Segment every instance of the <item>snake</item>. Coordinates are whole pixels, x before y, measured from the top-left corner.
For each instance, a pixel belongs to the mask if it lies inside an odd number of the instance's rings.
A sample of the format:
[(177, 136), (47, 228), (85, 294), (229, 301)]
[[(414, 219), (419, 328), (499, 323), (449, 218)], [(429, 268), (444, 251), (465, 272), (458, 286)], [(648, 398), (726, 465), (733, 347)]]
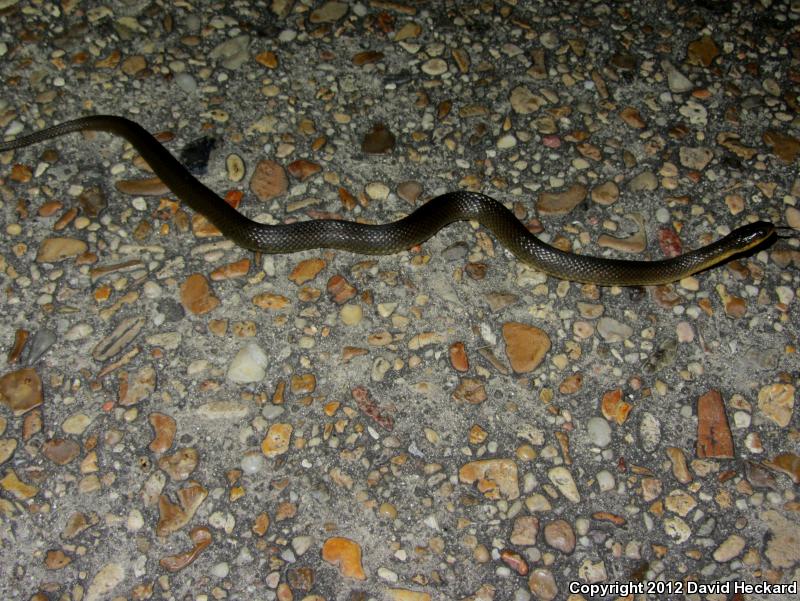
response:
[(224, 236), (243, 248), (266, 253), (292, 253), (310, 249), (329, 248), (371, 255), (396, 253), (423, 243), (449, 224), (460, 221), (475, 221), (485, 227), (520, 261), (542, 272), (560, 279), (603, 286), (645, 286), (671, 283), (716, 266), (737, 255), (748, 252), (776, 234), (776, 226), (766, 220), (745, 224), (712, 243), (670, 258), (648, 261), (607, 258), (566, 252), (539, 239), (500, 202), (485, 194), (469, 191), (454, 191), (438, 195), (397, 221), (381, 224), (371, 224), (335, 219), (318, 219), (273, 225), (259, 223), (244, 216), (196, 178), (146, 129), (134, 121), (116, 115), (89, 115), (52, 126), (0, 143), (0, 151), (9, 151), (75, 132), (100, 131), (117, 135), (128, 141), (152, 170), (179, 200), (206, 217)]

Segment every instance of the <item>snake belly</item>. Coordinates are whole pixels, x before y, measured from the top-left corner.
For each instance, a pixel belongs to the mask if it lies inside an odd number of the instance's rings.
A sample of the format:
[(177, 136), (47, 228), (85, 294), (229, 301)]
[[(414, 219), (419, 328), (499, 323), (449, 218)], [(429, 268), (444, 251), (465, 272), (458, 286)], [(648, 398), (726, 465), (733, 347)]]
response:
[(155, 138), (139, 124), (123, 117), (108, 115), (92, 115), (65, 122), (10, 141), (0, 142), (0, 151), (11, 150), (79, 131), (103, 131), (121, 136), (130, 143), (169, 189), (183, 202), (204, 216), (228, 238), (241, 247), (267, 253), (289, 253), (318, 248), (333, 248), (364, 254), (391, 254), (424, 242), (450, 223), (468, 220), (475, 220), (491, 231), (498, 240), (522, 262), (557, 278), (603, 286), (637, 286), (669, 283), (717, 265), (735, 255), (749, 250), (774, 235), (775, 225), (761, 221), (742, 226), (716, 242), (668, 259), (649, 261), (611, 259), (564, 252), (538, 239), (501, 203), (487, 195), (466, 191), (448, 192), (432, 199), (404, 218), (390, 223), (373, 225), (333, 219), (314, 220), (275, 225), (260, 224), (245, 217), (197, 179)]

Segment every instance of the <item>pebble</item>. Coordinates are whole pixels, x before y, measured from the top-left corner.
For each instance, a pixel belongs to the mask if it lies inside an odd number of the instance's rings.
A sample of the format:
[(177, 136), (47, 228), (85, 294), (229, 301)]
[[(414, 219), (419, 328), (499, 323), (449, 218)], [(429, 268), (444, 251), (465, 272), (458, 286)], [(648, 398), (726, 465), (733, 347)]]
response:
[(262, 442), (261, 446), (263, 454), (267, 457), (275, 457), (283, 454), (288, 451), (293, 429), (292, 425), (287, 423), (276, 423), (271, 425), (267, 433)]
[(51, 439), (42, 444), (42, 452), (45, 457), (57, 465), (65, 465), (77, 458), (80, 453), (80, 445), (73, 440), (65, 439)]
[(598, 321), (597, 326), (597, 330), (601, 337), (606, 341), (612, 343), (622, 342), (631, 337), (633, 333), (633, 329), (629, 326), (609, 317), (601, 317)]
[(399, 184), (396, 191), (398, 196), (410, 204), (415, 204), (424, 190), (421, 183), (414, 181), (406, 181)]
[(197, 80), (190, 74), (185, 72), (176, 74), (174, 80), (176, 84), (182, 91), (188, 95), (192, 95), (196, 93), (198, 88)]
[(648, 452), (652, 452), (656, 450), (661, 440), (661, 425), (659, 420), (650, 412), (644, 412), (641, 417), (639, 424), (639, 436), (641, 443), (643, 449)]
[(229, 39), (219, 44), (210, 51), (208, 55), (212, 60), (220, 60), (220, 64), (225, 68), (231, 70), (236, 70), (249, 60), (250, 35), (242, 34)]
[(692, 90), (694, 86), (690, 80), (667, 60), (662, 60), (661, 65), (667, 77), (668, 85), (671, 92), (676, 93), (684, 93)]
[(267, 160), (261, 160), (257, 164), (250, 181), (250, 189), (260, 201), (265, 202), (283, 195), (288, 191), (288, 179), (286, 173), (281, 165), (275, 161)]
[(691, 125), (701, 126), (705, 126), (707, 122), (708, 113), (706, 108), (701, 104), (697, 102), (689, 100), (679, 108), (679, 113), (688, 119)]
[(422, 70), (426, 75), (437, 76), (445, 74), (448, 70), (448, 66), (446, 61), (440, 58), (433, 58), (424, 62), (421, 67)]
[(698, 147), (694, 148), (682, 146), (679, 150), (679, 158), (682, 166), (692, 169), (703, 170), (713, 158), (713, 152), (708, 147)]
[(697, 457), (734, 458), (733, 441), (720, 391), (712, 389), (699, 398), (697, 404), (697, 416), (698, 420), (697, 433)]
[(609, 206), (617, 201), (619, 197), (619, 187), (612, 181), (606, 181), (593, 188), (591, 192), (591, 199), (598, 204), (605, 206)]
[(643, 171), (631, 179), (627, 184), (627, 187), (630, 192), (655, 191), (658, 187), (658, 182), (656, 176), (650, 171)]
[(475, 484), (478, 490), (490, 499), (500, 499), (513, 500), (519, 497), (518, 471), (515, 462), (510, 459), (487, 459), (464, 464), (459, 470), (459, 481), (468, 484)]
[(745, 547), (746, 543), (744, 538), (736, 534), (732, 534), (720, 545), (715, 549), (712, 555), (715, 561), (720, 562), (726, 562), (730, 561), (739, 555)]
[(342, 537), (331, 537), (324, 542), (322, 548), (322, 556), (323, 560), (337, 566), (343, 577), (358, 580), (366, 580), (366, 576), (361, 563), (362, 554), (360, 545), (356, 542), (350, 539)]
[(568, 469), (562, 466), (556, 466), (548, 470), (548, 477), (550, 481), (561, 493), (565, 497), (571, 502), (576, 503), (580, 503), (581, 497), (572, 475)]
[(587, 188), (581, 184), (574, 184), (570, 188), (563, 192), (558, 193), (546, 192), (539, 195), (537, 202), (537, 210), (540, 215), (562, 215), (567, 213), (574, 209), (577, 205), (583, 201), (587, 194)]
[(185, 280), (180, 289), (181, 303), (186, 311), (196, 315), (201, 315), (212, 311), (219, 306), (220, 300), (214, 295), (207, 279), (203, 274), (193, 273)]
[(342, 323), (348, 326), (354, 326), (361, 322), (363, 315), (363, 310), (360, 305), (348, 304), (342, 307), (339, 315)]
[(309, 17), (309, 21), (313, 24), (328, 23), (334, 22), (339, 20), (346, 15), (348, 8), (348, 3), (331, 1), (330, 2), (326, 2), (320, 7), (312, 12)]
[(390, 191), (389, 187), (380, 182), (369, 182), (365, 188), (365, 192), (370, 199), (378, 201), (384, 201), (388, 198)]
[(242, 384), (258, 382), (262, 381), (266, 374), (266, 368), (269, 362), (269, 358), (266, 352), (257, 344), (250, 342), (240, 349), (229, 365), (227, 372), (227, 377), (230, 381)]
[(551, 601), (556, 598), (559, 590), (552, 572), (547, 568), (536, 568), (530, 572), (528, 583), (529, 587), (535, 598), (540, 601)]
[(84, 253), (88, 250), (88, 245), (82, 240), (65, 237), (52, 237), (44, 240), (40, 246), (35, 260), (40, 263), (53, 263), (76, 257)]
[(7, 373), (0, 378), (0, 402), (7, 407), (17, 417), (25, 414), (43, 403), (43, 397), (42, 382), (34, 368), (23, 368), (18, 370)]
[(103, 599), (109, 598), (109, 593), (122, 583), (126, 575), (125, 569), (122, 564), (111, 562), (104, 565), (96, 572), (89, 585), (84, 598), (87, 601), (99, 601)]
[(779, 426), (785, 428), (790, 424), (793, 413), (795, 401), (795, 387), (790, 384), (772, 384), (761, 387), (758, 393), (758, 409), (771, 420)]
[(394, 149), (396, 143), (394, 134), (382, 123), (375, 123), (372, 127), (362, 139), (362, 151), (367, 154), (380, 154), (387, 153)]
[(611, 441), (611, 429), (608, 423), (605, 419), (598, 417), (591, 417), (587, 424), (587, 434), (592, 444), (598, 447), (603, 448), (607, 447)]
[(520, 516), (515, 519), (510, 539), (511, 544), (525, 546), (535, 545), (539, 527), (539, 520), (534, 516)]
[(506, 354), (514, 371), (518, 373), (526, 373), (535, 370), (541, 363), (551, 347), (550, 337), (542, 330), (534, 326), (515, 322), (508, 322), (503, 325), (503, 337), (506, 348)]

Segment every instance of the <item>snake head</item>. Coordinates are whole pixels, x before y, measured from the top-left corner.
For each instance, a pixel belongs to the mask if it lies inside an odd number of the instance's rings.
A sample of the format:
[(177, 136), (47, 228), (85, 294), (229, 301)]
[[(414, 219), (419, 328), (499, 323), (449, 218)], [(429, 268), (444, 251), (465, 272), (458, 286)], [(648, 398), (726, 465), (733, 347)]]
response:
[(735, 250), (736, 253), (744, 252), (757, 246), (775, 234), (776, 230), (775, 225), (770, 222), (762, 221), (757, 221), (735, 229), (728, 237), (731, 241), (731, 245)]

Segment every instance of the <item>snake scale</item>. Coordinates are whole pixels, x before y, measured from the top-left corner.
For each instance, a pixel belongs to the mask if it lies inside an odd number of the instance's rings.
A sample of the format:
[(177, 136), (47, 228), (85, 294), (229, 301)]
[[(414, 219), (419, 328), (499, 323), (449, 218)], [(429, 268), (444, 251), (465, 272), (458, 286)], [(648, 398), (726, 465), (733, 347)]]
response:
[(333, 248), (365, 254), (390, 254), (424, 242), (450, 223), (467, 220), (478, 221), (521, 261), (556, 278), (605, 286), (636, 286), (669, 283), (717, 265), (733, 256), (750, 250), (775, 234), (775, 225), (761, 221), (739, 227), (726, 236), (708, 245), (672, 258), (650, 261), (609, 259), (564, 252), (538, 239), (500, 202), (483, 194), (465, 191), (445, 193), (430, 200), (407, 216), (395, 222), (375, 225), (332, 219), (323, 219), (276, 225), (259, 224), (245, 217), (197, 179), (155, 138), (139, 124), (123, 117), (107, 115), (93, 115), (65, 122), (9, 141), (0, 142), (0, 151), (7, 151), (75, 132), (88, 130), (108, 132), (122, 137), (130, 143), (169, 189), (183, 202), (206, 217), (228, 238), (244, 248), (267, 253), (288, 253), (317, 248)]

